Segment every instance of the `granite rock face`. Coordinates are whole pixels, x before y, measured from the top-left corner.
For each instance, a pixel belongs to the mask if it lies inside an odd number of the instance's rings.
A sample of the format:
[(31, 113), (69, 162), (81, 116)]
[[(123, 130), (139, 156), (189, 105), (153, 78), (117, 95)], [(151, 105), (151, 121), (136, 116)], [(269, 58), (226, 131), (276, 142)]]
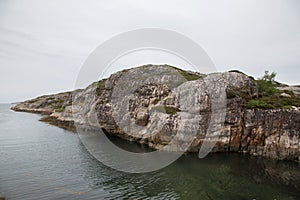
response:
[[(245, 105), (247, 99), (256, 97), (258, 93), (257, 85), (248, 76), (238, 72), (215, 73), (204, 76), (194, 73), (192, 81), (188, 73), (178, 69), (163, 65), (161, 66), (145, 66), (115, 73), (107, 79), (92, 84), (85, 89), (76, 91), (41, 97), (21, 103), (12, 108), (13, 110), (48, 114), (50, 118), (62, 123), (84, 126), (86, 128), (102, 128), (110, 133), (126, 139), (143, 143), (154, 149), (162, 149), (171, 151), (184, 150), (197, 153), (206, 142), (213, 142), (213, 152), (241, 152), (253, 155), (285, 160), (300, 160), (300, 111), (296, 109), (248, 109)], [(195, 79), (196, 74), (199, 78)]]
[(277, 88), (280, 90), (285, 91), (292, 91), (294, 94), (295, 95), (300, 98), (300, 86), (282, 86)]

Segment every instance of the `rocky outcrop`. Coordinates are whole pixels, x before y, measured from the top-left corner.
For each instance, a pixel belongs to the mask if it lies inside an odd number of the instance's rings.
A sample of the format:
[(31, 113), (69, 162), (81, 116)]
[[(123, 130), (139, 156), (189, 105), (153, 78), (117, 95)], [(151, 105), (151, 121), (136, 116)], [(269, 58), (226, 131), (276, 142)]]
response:
[(277, 88), (282, 91), (289, 91), (293, 92), (293, 94), (300, 98), (300, 86), (282, 86)]
[(47, 114), (53, 124), (57, 125), (61, 124), (65, 127), (83, 126), (87, 128), (103, 128), (109, 133), (130, 140), (146, 144), (150, 147), (156, 149), (175, 150), (184, 149), (190, 152), (198, 152), (205, 142), (214, 142), (213, 152), (241, 152), (253, 155), (274, 158), (284, 160), (300, 160), (300, 111), (296, 109), (249, 109), (245, 105), (248, 100), (254, 98), (258, 95), (258, 89), (253, 79), (239, 72), (214, 73), (206, 76), (199, 74), (186, 72), (170, 66), (144, 66), (112, 74), (110, 78), (92, 84), (85, 89), (76, 91), (41, 97), (21, 103), (12, 108), (14, 110)]
[(72, 105), (72, 92), (63, 92), (65, 93), (61, 93), (52, 95), (46, 95), (33, 99), (23, 102), (19, 103), (12, 108), (13, 110), (18, 111), (29, 112), (42, 114), (49, 115), (55, 112), (63, 112), (66, 107)]

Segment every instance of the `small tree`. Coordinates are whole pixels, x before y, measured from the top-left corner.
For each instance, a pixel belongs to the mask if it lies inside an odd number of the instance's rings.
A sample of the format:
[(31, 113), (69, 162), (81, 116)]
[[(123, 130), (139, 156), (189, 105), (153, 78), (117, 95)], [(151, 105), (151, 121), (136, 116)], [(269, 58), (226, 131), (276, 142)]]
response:
[(272, 72), (270, 75), (269, 71), (265, 71), (265, 72), (264, 76), (259, 80), (262, 80), (273, 83), (275, 82), (275, 78), (277, 74), (278, 73)]
[(257, 80), (258, 87), (258, 91), (260, 96), (269, 96), (267, 97), (273, 96), (278, 93), (279, 93), (279, 90), (276, 88), (275, 83), (275, 79), (277, 74), (275, 72), (269, 73), (269, 71), (265, 71), (265, 73), (263, 77)]

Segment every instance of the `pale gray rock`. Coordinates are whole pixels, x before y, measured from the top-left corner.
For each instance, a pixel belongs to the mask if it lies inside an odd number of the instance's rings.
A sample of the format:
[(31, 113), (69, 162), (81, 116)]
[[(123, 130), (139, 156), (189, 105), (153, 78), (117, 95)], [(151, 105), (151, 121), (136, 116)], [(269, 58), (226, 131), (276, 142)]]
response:
[(291, 95), (290, 95), (286, 93), (282, 93), (281, 92), (280, 97), (284, 97), (291, 98)]
[[(192, 79), (181, 71), (171, 67), (162, 65), (156, 66), (140, 67), (115, 73), (105, 80), (92, 84), (84, 90), (41, 97), (21, 103), (12, 108), (13, 110), (48, 114), (53, 119), (60, 123), (68, 123), (82, 126), (86, 128), (103, 128), (108, 132), (128, 140), (132, 140), (146, 144), (151, 148), (172, 151), (186, 150), (190, 152), (198, 152), (202, 146), (206, 148), (201, 150), (209, 152), (209, 144), (214, 144), (212, 152), (240, 152), (258, 156), (267, 157), (284, 160), (300, 160), (300, 112), (298, 108), (288, 109), (247, 109), (245, 103), (247, 98), (253, 98), (258, 96), (257, 86), (253, 80), (244, 74), (237, 72), (214, 73), (206, 76), (197, 73), (192, 75), (199, 76), (199, 79)], [(299, 87), (282, 87), (281, 90), (292, 90), (296, 96), (300, 92)]]

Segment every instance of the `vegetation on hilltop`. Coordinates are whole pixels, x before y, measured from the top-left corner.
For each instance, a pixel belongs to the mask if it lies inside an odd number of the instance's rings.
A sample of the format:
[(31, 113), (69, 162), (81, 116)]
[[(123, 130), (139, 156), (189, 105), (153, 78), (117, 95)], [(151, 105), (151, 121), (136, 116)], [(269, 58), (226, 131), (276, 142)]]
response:
[[(255, 81), (258, 87), (258, 97), (254, 99), (249, 100), (245, 105), (249, 108), (260, 108), (267, 109), (284, 108), (288, 109), (292, 108), (292, 106), (300, 107), (300, 99), (294, 95), (293, 91), (285, 90), (283, 91), (276, 88), (281, 85), (277, 82), (275, 80), (277, 74), (273, 72), (271, 74), (269, 71), (265, 71), (265, 73), (263, 77), (256, 80)], [(288, 94), (286, 95), (282, 95), (282, 93)]]
[(171, 67), (179, 72), (179, 74), (183, 76), (187, 81), (191, 81), (196, 80), (202, 78), (206, 77), (205, 76), (204, 74), (200, 74), (195, 72), (187, 71), (180, 69), (176, 67), (167, 65), (167, 66)]

